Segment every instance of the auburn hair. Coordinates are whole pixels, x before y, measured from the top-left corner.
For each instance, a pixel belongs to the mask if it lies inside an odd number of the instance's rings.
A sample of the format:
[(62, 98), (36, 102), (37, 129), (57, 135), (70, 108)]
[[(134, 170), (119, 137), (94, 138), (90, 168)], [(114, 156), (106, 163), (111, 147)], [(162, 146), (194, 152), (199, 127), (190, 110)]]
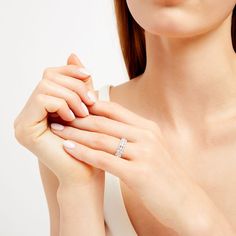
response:
[[(123, 55), (128, 74), (130, 79), (134, 78), (138, 76), (144, 72), (146, 65), (146, 53), (145, 40), (144, 31), (133, 18), (129, 10), (127, 5), (126, 0), (114, 0), (116, 17), (117, 19), (118, 32), (120, 41), (121, 48)], [(236, 51), (236, 5), (233, 10), (232, 19), (232, 29), (231, 27), (232, 42), (235, 53)]]

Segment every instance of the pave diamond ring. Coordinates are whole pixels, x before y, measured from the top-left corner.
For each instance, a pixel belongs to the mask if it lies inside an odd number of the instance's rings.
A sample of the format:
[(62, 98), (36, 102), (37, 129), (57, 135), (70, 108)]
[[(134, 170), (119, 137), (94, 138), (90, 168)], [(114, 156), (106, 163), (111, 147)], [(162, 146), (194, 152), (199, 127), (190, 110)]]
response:
[(120, 159), (122, 156), (122, 155), (124, 152), (125, 145), (127, 144), (127, 139), (123, 138), (121, 138), (115, 154), (115, 156), (119, 157)]

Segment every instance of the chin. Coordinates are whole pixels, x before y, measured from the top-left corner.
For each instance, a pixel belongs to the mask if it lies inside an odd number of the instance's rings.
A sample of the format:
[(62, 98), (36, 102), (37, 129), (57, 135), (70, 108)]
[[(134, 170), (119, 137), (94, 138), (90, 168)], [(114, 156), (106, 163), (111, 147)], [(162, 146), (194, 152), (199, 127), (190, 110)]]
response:
[(164, 9), (164, 8), (155, 13), (152, 18), (146, 25), (143, 25), (143, 27), (147, 32), (152, 34), (161, 36), (179, 38), (188, 37), (192, 37), (196, 35), (200, 34), (208, 30), (208, 27), (204, 28), (204, 22), (202, 23), (198, 20), (194, 19), (194, 16), (186, 13), (178, 9)]
[(174, 0), (126, 0), (130, 11), (133, 17), (142, 28), (148, 33), (155, 35), (178, 38), (192, 37), (207, 33), (224, 22), (224, 20), (228, 17), (235, 5), (235, 0), (224, 0), (224, 4), (222, 0)]

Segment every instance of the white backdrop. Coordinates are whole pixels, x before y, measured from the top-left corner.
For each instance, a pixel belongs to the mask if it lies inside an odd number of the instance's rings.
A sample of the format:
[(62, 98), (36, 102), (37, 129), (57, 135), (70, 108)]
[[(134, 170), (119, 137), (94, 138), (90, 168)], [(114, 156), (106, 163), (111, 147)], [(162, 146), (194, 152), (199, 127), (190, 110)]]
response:
[(118, 41), (114, 17), (113, 0), (107, 0), (37, 0), (6, 1), (0, 0), (0, 78), (1, 82), (0, 89), (0, 236), (38, 236), (49, 235), (49, 221), (46, 202), (40, 178), (36, 157), (22, 147), (15, 141), (13, 131), (13, 123), (14, 119), (21, 109), (32, 91), (41, 78), (43, 70), (50, 66), (60, 66), (65, 64), (68, 56), (73, 52), (79, 56), (84, 64), (93, 75), (94, 83), (96, 89), (107, 83), (115, 85), (128, 80), (125, 72)]

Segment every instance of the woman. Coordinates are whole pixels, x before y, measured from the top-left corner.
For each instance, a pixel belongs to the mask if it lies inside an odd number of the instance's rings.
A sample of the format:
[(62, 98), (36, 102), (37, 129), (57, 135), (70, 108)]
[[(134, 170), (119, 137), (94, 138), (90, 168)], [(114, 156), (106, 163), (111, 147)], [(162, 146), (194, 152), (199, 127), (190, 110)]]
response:
[[(87, 90), (92, 88), (91, 77), (83, 70), (76, 70), (81, 64), (75, 56), (71, 56), (68, 61), (68, 66), (57, 68), (50, 68), (45, 71), (43, 79), (32, 95), (27, 104), (15, 122), (16, 138), (39, 158), (42, 178), (48, 202), (51, 220), (51, 235), (104, 235), (103, 210), (104, 171), (120, 179), (122, 194), (129, 219), (123, 224), (128, 230), (133, 229), (128, 235), (159, 235), (225, 235), (230, 236), (236, 234), (236, 206), (235, 197), (236, 161), (235, 157), (236, 127), (236, 61), (234, 48), (236, 47), (235, 30), (235, 0), (200, 1), (170, 0), (163, 1), (115, 0), (121, 44), (130, 80), (118, 86), (112, 87), (109, 94), (109, 85), (105, 90), (95, 91), (98, 96), (108, 101), (91, 101), (86, 95)], [(106, 213), (107, 233), (114, 235), (126, 235), (114, 227), (118, 218), (109, 218), (112, 214)], [(127, 141), (119, 151), (120, 157), (113, 156), (121, 139)], [(80, 98), (88, 107), (90, 115), (76, 105), (81, 104)], [(115, 203), (110, 211), (117, 211)], [(51, 123), (51, 130), (47, 122), (48, 117)], [(55, 112), (60, 116), (56, 118)]]

